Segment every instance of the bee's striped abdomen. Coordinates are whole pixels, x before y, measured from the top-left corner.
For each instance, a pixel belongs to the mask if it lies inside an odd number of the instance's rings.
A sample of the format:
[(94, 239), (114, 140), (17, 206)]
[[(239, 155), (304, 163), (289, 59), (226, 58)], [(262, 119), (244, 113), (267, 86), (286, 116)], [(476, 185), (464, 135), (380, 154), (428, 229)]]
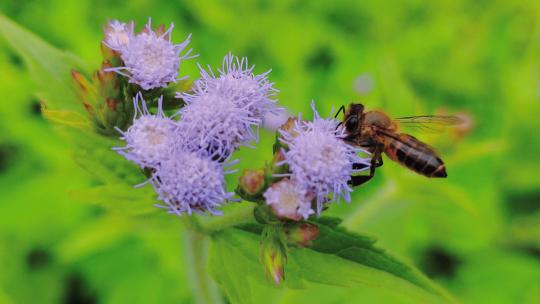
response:
[(388, 138), (388, 141), (384, 151), (389, 158), (397, 162), (418, 173), (428, 177), (447, 177), (445, 166), (443, 162), (432, 148), (409, 135), (405, 134), (400, 134), (395, 138)]

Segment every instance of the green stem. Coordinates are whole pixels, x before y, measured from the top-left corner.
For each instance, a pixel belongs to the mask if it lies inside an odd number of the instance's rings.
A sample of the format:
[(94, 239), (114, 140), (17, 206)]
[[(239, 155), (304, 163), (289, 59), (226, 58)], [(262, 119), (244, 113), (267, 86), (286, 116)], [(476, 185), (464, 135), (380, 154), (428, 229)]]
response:
[(188, 269), (188, 274), (194, 297), (194, 302), (199, 304), (214, 303), (219, 304), (224, 302), (217, 286), (214, 281), (210, 278), (207, 267), (208, 249), (208, 240), (207, 236), (192, 228), (194, 227), (189, 223), (184, 231), (185, 239), (185, 249), (186, 265)]
[(255, 208), (257, 205), (253, 203), (247, 202), (243, 202), (234, 207), (224, 211), (224, 215), (220, 216), (208, 217), (199, 217), (199, 220), (197, 224), (198, 227), (202, 232), (211, 234), (218, 231), (238, 225), (243, 224), (254, 222), (255, 218), (253, 213)]
[(182, 217), (186, 228), (184, 231), (186, 264), (187, 265), (189, 278), (193, 292), (195, 303), (201, 304), (210, 303), (223, 303), (218, 287), (210, 277), (207, 267), (208, 251), (208, 234), (241, 224), (253, 222), (254, 218), (253, 212), (256, 205), (251, 203), (243, 203), (235, 206), (224, 212), (224, 216), (206, 217)]

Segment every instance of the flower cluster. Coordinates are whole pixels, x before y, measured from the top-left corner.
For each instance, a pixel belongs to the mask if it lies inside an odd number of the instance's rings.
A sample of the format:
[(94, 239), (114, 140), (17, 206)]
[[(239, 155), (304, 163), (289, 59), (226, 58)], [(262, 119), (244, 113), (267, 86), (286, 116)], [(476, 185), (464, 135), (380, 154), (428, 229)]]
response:
[(126, 131), (118, 130), (121, 134), (120, 139), (126, 143), (125, 147), (113, 148), (119, 153), (142, 168), (151, 170), (150, 182), (153, 186), (160, 200), (166, 204), (157, 206), (167, 208), (170, 213), (178, 215), (195, 212), (202, 213), (207, 211), (213, 214), (219, 213), (214, 209), (226, 201), (232, 199), (233, 193), (226, 192), (224, 176), (228, 172), (224, 171), (225, 164), (214, 161), (206, 154), (199, 151), (192, 151), (187, 148), (179, 134), (179, 122), (170, 118), (166, 117), (162, 109), (162, 97), (158, 98), (157, 113), (153, 114), (147, 109), (147, 103), (143, 98), (142, 93), (138, 93), (134, 99), (135, 114), (132, 125)]
[[(199, 65), (200, 75), (193, 83), (179, 76), (181, 62), (195, 57), (188, 48), (191, 38), (191, 34), (181, 43), (173, 44), (171, 36), (174, 25), (152, 28), (150, 20), (140, 32), (135, 32), (135, 23), (113, 20), (105, 26), (101, 48), (103, 59), (101, 67), (92, 76), (76, 71), (71, 73), (79, 99), (96, 134), (118, 138), (124, 145), (112, 149), (137, 166), (146, 177), (146, 182), (134, 187), (150, 184), (160, 202), (156, 206), (176, 216), (199, 214), (221, 215), (220, 207), (227, 202), (238, 201), (238, 197), (257, 205), (252, 208), (241, 208), (225, 219), (216, 221), (218, 227), (243, 223), (247, 218), (256, 220), (261, 226), (260, 258), (268, 278), (278, 285), (284, 278), (288, 246), (309, 247), (319, 234), (319, 224), (308, 221), (311, 216), (319, 216), (328, 204), (344, 200), (350, 203), (353, 182), (364, 181), (363, 177), (354, 176), (357, 172), (370, 167), (370, 160), (359, 155), (368, 153), (352, 145), (344, 139), (350, 135), (336, 118), (321, 118), (312, 102), (314, 117), (310, 122), (290, 115), (286, 109), (278, 107), (275, 97), (278, 91), (269, 79), (270, 70), (257, 74), (246, 58), (228, 53), (224, 58), (221, 67), (216, 69)], [(262, 168), (246, 169), (240, 174), (236, 191), (229, 193), (225, 177), (235, 171), (228, 168), (236, 163), (231, 160), (233, 153), (242, 147), (258, 143), (260, 126), (276, 132), (272, 159)], [(215, 229), (201, 221), (196, 226), (205, 230)]]
[[(279, 216), (290, 219), (301, 217), (305, 219), (312, 213), (320, 214), (325, 204), (333, 202), (339, 202), (342, 198), (349, 203), (352, 190), (348, 183), (353, 174), (359, 171), (353, 168), (355, 164), (365, 164), (364, 168), (369, 168), (369, 159), (360, 157), (359, 153), (364, 151), (350, 145), (343, 140), (345, 136), (345, 129), (333, 118), (325, 119), (320, 117), (312, 103), (314, 117), (313, 121), (294, 120), (293, 125), (285, 129), (280, 129), (280, 142), (284, 146), (281, 151), (283, 159), (277, 165), (287, 165), (288, 172), (280, 175), (288, 177), (269, 188), (264, 194), (267, 203), (274, 208), (275, 213)], [(316, 211), (311, 208), (311, 200), (315, 201)]]
[[(115, 127), (125, 145), (113, 149), (127, 159), (137, 164), (146, 174), (164, 208), (175, 215), (198, 213), (219, 214), (218, 207), (228, 201), (234, 200), (233, 193), (226, 191), (225, 175), (231, 172), (226, 170), (231, 156), (238, 148), (258, 141), (259, 127), (264, 124), (267, 128), (278, 129), (274, 160), (269, 168), (243, 172), (237, 192), (242, 198), (259, 203), (281, 220), (294, 222), (308, 219), (313, 214), (320, 215), (325, 205), (342, 200), (350, 201), (351, 188), (348, 183), (355, 172), (354, 164), (364, 164), (364, 168), (370, 167), (368, 160), (359, 156), (360, 150), (343, 141), (345, 130), (335, 118), (322, 119), (313, 106), (314, 120), (290, 119), (283, 125), (289, 114), (276, 105), (275, 96), (278, 92), (268, 78), (270, 70), (257, 75), (246, 58), (239, 58), (230, 53), (224, 57), (221, 67), (214, 71), (210, 66), (204, 68), (199, 65), (200, 77), (187, 89), (173, 85), (178, 79), (180, 61), (190, 58), (191, 49), (185, 52), (191, 36), (178, 45), (171, 42), (172, 23), (168, 30), (162, 25), (153, 30), (149, 21), (140, 33), (134, 33), (134, 23), (112, 21), (105, 27), (103, 44), (107, 51), (102, 73), (117, 74), (112, 96), (121, 101), (132, 99), (133, 120)], [(111, 98), (105, 98), (103, 121), (107, 124)], [(121, 104), (125, 114), (129, 109), (129, 105)], [(120, 118), (111, 121), (126, 121), (117, 113), (112, 113)], [(83, 78), (78, 81), (84, 85)]]
[(133, 98), (134, 119), (126, 130), (115, 128), (126, 146), (114, 148), (119, 154), (138, 165), (145, 171), (160, 200), (165, 204), (160, 206), (177, 215), (208, 212), (212, 214), (219, 214), (216, 208), (227, 201), (233, 200), (233, 193), (226, 191), (224, 176), (232, 171), (225, 171), (231, 155), (239, 146), (257, 140), (258, 128), (266, 114), (277, 110), (276, 101), (272, 98), (277, 91), (268, 80), (268, 72), (258, 75), (253, 74), (253, 66), (249, 67), (246, 58), (241, 59), (230, 54), (226, 55), (217, 77), (209, 67), (207, 72), (201, 68), (201, 75), (189, 92), (177, 92), (181, 107), (168, 117), (163, 109), (165, 103), (162, 89), (167, 89), (169, 84), (176, 81), (180, 60), (187, 59), (191, 50), (180, 56), (189, 42), (189, 38), (181, 44), (173, 45), (170, 38), (173, 25), (166, 32), (162, 26), (153, 32), (149, 21), (141, 33), (134, 34), (134, 24), (112, 21), (105, 29), (104, 45), (115, 52), (121, 65), (106, 69), (127, 78), (128, 82), (137, 86), (124, 91), (140, 90)]

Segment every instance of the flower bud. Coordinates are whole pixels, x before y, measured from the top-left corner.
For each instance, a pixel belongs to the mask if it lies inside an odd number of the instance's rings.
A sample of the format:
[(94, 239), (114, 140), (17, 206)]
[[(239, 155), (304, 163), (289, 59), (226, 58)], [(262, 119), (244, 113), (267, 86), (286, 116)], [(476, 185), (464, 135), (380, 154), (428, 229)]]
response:
[(280, 140), (280, 138), (285, 131), (285, 134), (290, 134), (294, 137), (298, 134), (296, 130), (295, 129), (295, 125), (297, 124), (298, 118), (294, 117), (289, 117), (285, 123), (279, 128), (276, 134), (276, 140), (273, 146), (273, 150), (275, 154), (276, 153), (280, 151), (284, 148), (286, 149), (287, 148), (287, 144)]
[(242, 174), (239, 179), (239, 183), (236, 192), (244, 199), (250, 201), (260, 201), (262, 198), (262, 194), (267, 187), (265, 176), (265, 171), (262, 169), (256, 169), (254, 170), (244, 170)]
[(320, 231), (317, 225), (309, 223), (301, 223), (299, 224), (290, 225), (285, 228), (286, 239), (287, 238), (287, 243), (297, 245), (303, 247), (309, 247), (312, 241), (316, 239), (319, 235)]
[(130, 122), (130, 119), (133, 115), (133, 108), (132, 103), (124, 101), (121, 95), (122, 88), (115, 73), (105, 71), (113, 65), (107, 60), (102, 63), (102, 68), (94, 73), (91, 79), (87, 79), (84, 75), (73, 69), (72, 76), (76, 85), (76, 91), (86, 111), (94, 124), (95, 129), (100, 133), (107, 135), (118, 135), (114, 129), (116, 127), (124, 130)]
[(287, 259), (287, 250), (286, 245), (283, 240), (283, 236), (282, 227), (279, 225), (266, 225), (262, 234), (261, 247), (261, 254), (260, 258), (264, 268), (265, 268), (265, 274), (268, 279), (273, 281), (277, 286), (284, 278), (284, 269)]

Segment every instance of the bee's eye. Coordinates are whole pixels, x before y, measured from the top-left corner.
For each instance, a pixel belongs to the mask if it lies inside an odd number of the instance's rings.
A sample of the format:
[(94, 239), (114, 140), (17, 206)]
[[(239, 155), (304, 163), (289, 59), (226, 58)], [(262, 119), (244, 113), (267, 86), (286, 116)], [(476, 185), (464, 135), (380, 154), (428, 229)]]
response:
[(351, 130), (356, 130), (358, 126), (358, 120), (356, 116), (352, 116), (347, 120), (345, 125), (347, 130), (353, 131)]

